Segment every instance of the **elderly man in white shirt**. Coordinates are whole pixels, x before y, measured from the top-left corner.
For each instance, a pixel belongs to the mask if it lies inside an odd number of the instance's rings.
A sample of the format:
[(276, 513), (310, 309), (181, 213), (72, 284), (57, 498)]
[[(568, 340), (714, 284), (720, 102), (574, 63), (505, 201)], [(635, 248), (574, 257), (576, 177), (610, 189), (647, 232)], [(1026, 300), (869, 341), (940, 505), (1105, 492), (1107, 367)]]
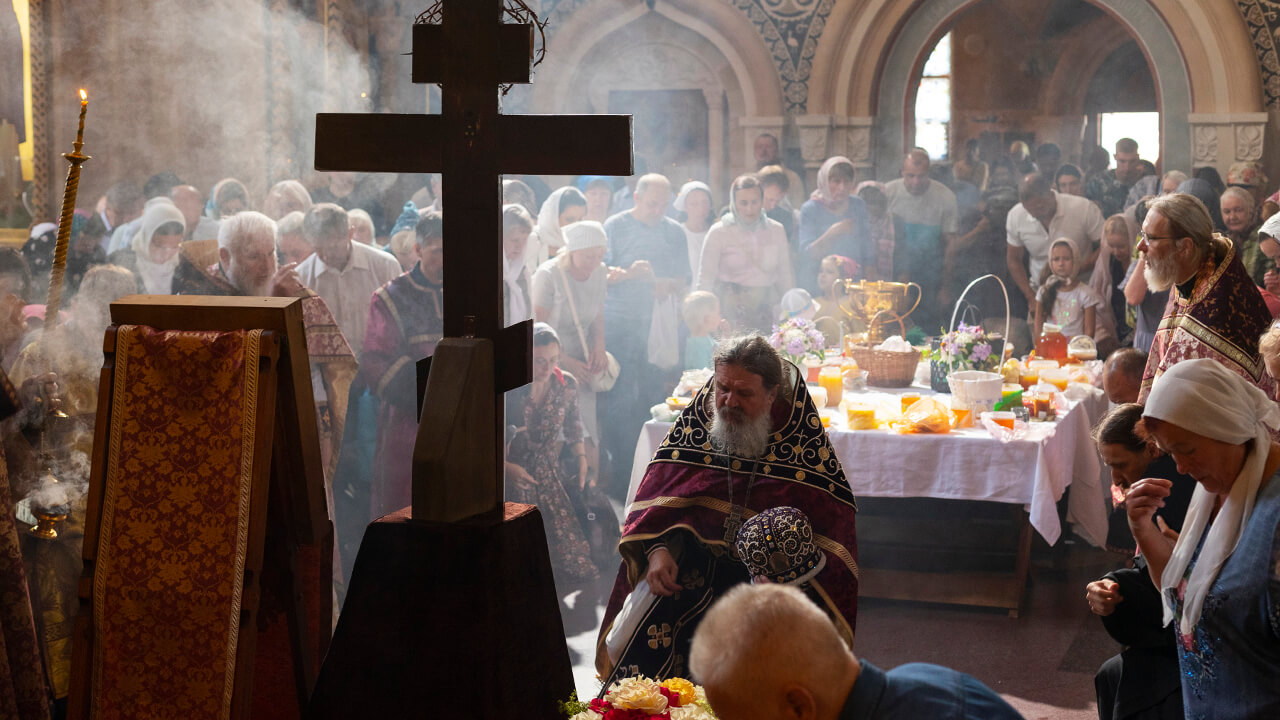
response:
[(347, 212), (334, 203), (318, 203), (308, 211), (303, 221), (303, 235), (316, 252), (298, 265), (297, 272), (301, 281), (323, 298), (335, 317), (342, 332), (359, 358), (362, 350), (370, 299), (376, 290), (402, 273), (399, 263), (392, 255), (365, 244), (353, 242), (353, 232)]
[[(1009, 212), (1006, 223), (1007, 239), (1007, 264), (1012, 278), (1033, 309), (1036, 304), (1036, 293), (1043, 268), (1047, 265), (1052, 242), (1060, 238), (1068, 238), (1074, 245), (1079, 266), (1087, 272), (1092, 269), (1099, 253), (1104, 223), (1101, 212), (1093, 202), (1084, 197), (1062, 194), (1053, 190), (1049, 179), (1042, 175), (1033, 173), (1024, 177), (1020, 189), (1021, 202)], [(1029, 263), (1024, 265), (1024, 257), (1029, 257)]]

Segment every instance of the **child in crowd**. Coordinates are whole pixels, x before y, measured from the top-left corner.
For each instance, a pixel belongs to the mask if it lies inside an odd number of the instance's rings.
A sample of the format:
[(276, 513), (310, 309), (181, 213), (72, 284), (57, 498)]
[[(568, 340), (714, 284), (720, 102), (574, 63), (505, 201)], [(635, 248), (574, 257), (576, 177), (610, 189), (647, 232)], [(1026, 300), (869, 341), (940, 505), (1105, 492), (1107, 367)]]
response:
[(721, 316), (719, 299), (713, 293), (706, 291), (693, 291), (683, 300), (682, 315), (689, 332), (686, 341), (684, 370), (713, 368), (712, 359), (716, 333), (722, 330), (725, 323)]
[(1273, 378), (1280, 379), (1280, 320), (1275, 320), (1270, 326), (1266, 332), (1260, 337), (1258, 346), (1260, 355), (1268, 372)]
[(1041, 275), (1035, 317), (1034, 337), (1039, 338), (1044, 322), (1060, 325), (1062, 334), (1068, 338), (1082, 334), (1093, 337), (1096, 329), (1097, 314), (1103, 307), (1103, 302), (1095, 289), (1077, 280), (1078, 262), (1072, 241), (1061, 237), (1051, 244), (1049, 261)]
[(859, 266), (852, 258), (833, 254), (822, 258), (817, 278), (820, 291), (815, 319), (829, 317), (841, 321), (844, 315), (839, 306), (840, 302), (845, 296), (843, 285), (837, 286), (837, 282), (857, 278)]

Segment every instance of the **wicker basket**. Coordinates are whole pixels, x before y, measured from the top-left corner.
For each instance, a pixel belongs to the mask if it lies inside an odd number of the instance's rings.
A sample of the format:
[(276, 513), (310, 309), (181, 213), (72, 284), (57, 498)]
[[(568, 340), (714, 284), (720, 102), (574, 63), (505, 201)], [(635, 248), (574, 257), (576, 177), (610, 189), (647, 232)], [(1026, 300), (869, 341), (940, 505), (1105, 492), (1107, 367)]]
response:
[(861, 370), (867, 371), (867, 385), (879, 387), (906, 387), (912, 383), (921, 355), (919, 350), (899, 351), (876, 350), (871, 344), (855, 344), (850, 347), (851, 354)]

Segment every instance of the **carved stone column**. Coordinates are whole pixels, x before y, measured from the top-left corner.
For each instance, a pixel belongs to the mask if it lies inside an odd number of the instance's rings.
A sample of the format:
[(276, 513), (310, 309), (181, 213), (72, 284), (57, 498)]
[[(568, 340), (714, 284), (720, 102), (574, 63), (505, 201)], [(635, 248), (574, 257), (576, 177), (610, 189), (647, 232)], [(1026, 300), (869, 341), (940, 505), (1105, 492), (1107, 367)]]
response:
[(1234, 162), (1251, 161), (1262, 161), (1265, 135), (1268, 118), (1267, 112), (1256, 113), (1190, 114), (1188, 118), (1190, 128), (1193, 168), (1212, 166), (1225, 178), (1230, 167)]
[[(816, 186), (816, 173), (826, 159), (832, 155), (833, 125), (834, 115), (805, 115), (795, 117), (795, 124), (799, 135), (801, 152), (805, 168), (805, 181), (810, 188)], [(838, 152), (843, 152), (843, 147), (839, 147)]]
[(873, 177), (874, 158), (872, 156), (872, 134), (874, 126), (874, 117), (834, 116), (830, 149), (832, 154), (842, 154), (851, 160), (858, 172), (859, 179)]
[(725, 135), (723, 100), (723, 91), (718, 88), (704, 88), (703, 93), (708, 109), (709, 176), (708, 182), (712, 190), (713, 198), (728, 198), (728, 190), (730, 182), (727, 176), (728, 170), (727, 145)]

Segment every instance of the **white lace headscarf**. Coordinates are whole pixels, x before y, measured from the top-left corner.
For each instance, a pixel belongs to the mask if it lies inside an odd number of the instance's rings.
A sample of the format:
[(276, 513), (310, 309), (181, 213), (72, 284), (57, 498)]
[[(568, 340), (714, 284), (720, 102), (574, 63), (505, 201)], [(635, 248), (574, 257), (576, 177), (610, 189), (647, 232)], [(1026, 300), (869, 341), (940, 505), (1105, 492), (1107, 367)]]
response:
[[(1234, 550), (1252, 513), (1258, 489), (1265, 479), (1263, 475), (1271, 442), (1268, 427), (1280, 427), (1280, 407), (1252, 383), (1212, 359), (1192, 359), (1175, 364), (1156, 380), (1144, 409), (1144, 416), (1172, 424), (1193, 433), (1229, 444), (1253, 443), (1242, 468), (1210, 527), (1202, 549), (1187, 581), (1181, 616), (1177, 618), (1182, 635), (1190, 635), (1199, 619), (1205, 598), (1221, 569)], [(1164, 624), (1176, 618), (1166, 590), (1176, 589), (1184, 577), (1212, 514), (1216, 496), (1197, 483), (1179, 537), (1161, 578)]]
[(144, 211), (140, 230), (133, 236), (131, 247), (136, 257), (136, 268), (147, 293), (164, 295), (171, 294), (173, 276), (180, 259), (180, 253), (175, 252), (160, 262), (156, 262), (153, 258), (152, 238), (157, 230), (165, 224), (175, 223), (182, 227), (182, 232), (185, 233), (185, 216), (171, 201), (157, 199), (148, 203)]

